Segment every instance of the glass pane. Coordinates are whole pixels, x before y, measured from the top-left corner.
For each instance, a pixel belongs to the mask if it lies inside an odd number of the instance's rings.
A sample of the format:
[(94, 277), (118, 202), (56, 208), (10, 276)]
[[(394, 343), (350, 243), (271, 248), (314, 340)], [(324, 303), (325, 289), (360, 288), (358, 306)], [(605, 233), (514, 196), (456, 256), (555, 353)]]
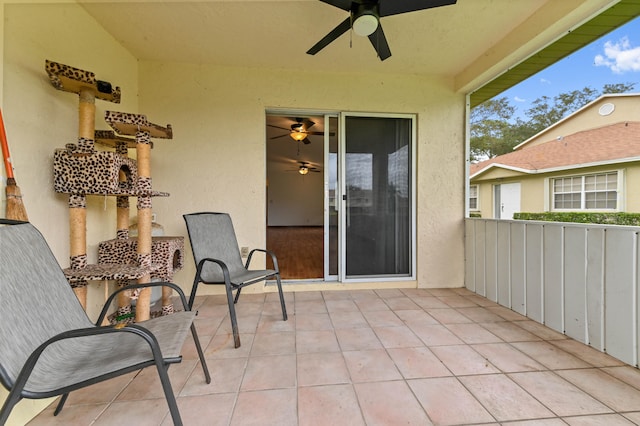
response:
[(406, 118), (348, 117), (345, 122), (346, 143), (345, 166), (346, 200), (346, 274), (349, 278), (369, 276), (406, 276), (411, 274), (411, 238), (412, 232), (411, 211), (412, 207), (411, 194), (411, 131), (412, 121)]
[(329, 143), (328, 162), (327, 166), (328, 172), (328, 208), (326, 220), (327, 225), (328, 243), (325, 249), (325, 257), (328, 261), (328, 270), (324, 272), (330, 276), (338, 276), (338, 251), (339, 239), (338, 226), (339, 222), (338, 209), (339, 202), (335, 199), (338, 195), (338, 185), (339, 179), (338, 170), (338, 121), (337, 117), (330, 117), (327, 123), (327, 130), (329, 133)]

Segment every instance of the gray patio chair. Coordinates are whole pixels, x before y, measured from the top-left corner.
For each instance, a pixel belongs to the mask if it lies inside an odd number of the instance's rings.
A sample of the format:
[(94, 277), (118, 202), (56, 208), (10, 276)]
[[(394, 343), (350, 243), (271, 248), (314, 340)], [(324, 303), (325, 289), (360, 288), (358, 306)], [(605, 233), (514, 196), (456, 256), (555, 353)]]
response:
[[(9, 392), (0, 412), (0, 425), (4, 425), (15, 405), (23, 398), (38, 399), (62, 395), (54, 414), (60, 412), (70, 392), (127, 373), (152, 365), (156, 366), (174, 424), (182, 424), (167, 372), (169, 365), (181, 361), (180, 351), (188, 332), (191, 331), (205, 375), (205, 380), (210, 384), (210, 377), (193, 322), (196, 313), (190, 311), (184, 294), (179, 287), (170, 283), (151, 283), (150, 286), (163, 285), (172, 287), (182, 299), (184, 311), (138, 323), (124, 326), (96, 326), (89, 319), (67, 281), (59, 265), (40, 232), (29, 223), (0, 219), (0, 382)], [(116, 294), (129, 288), (146, 286), (145, 283), (122, 288), (108, 299), (96, 323), (101, 325)]]
[[(273, 252), (262, 249), (251, 249), (245, 264), (243, 264), (231, 218), (227, 213), (202, 212), (183, 215), (187, 228), (196, 267), (196, 272), (188, 304), (192, 308), (199, 282), (210, 284), (224, 284), (225, 286), (235, 346), (237, 348), (241, 346), (234, 304), (238, 301), (242, 288), (275, 277), (284, 321), (288, 319), (281, 283), (280, 273), (276, 257)], [(275, 269), (259, 270), (249, 270), (252, 257), (255, 252), (263, 252), (271, 257)], [(234, 299), (232, 291), (237, 291)]]

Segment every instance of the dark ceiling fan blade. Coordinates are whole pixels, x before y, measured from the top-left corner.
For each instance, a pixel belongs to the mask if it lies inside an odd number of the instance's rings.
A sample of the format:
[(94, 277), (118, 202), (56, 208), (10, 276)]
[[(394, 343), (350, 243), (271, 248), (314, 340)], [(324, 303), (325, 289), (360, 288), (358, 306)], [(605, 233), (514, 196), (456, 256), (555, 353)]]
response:
[(290, 135), (289, 133), (286, 134), (273, 137), (270, 138), (270, 140), (286, 137)]
[(351, 28), (351, 17), (348, 17), (317, 43), (310, 49), (305, 53), (312, 55), (314, 55), (324, 48)]
[(267, 126), (283, 130), (290, 131), (290, 129), (274, 125), (268, 124), (267, 125)]
[(388, 16), (426, 9), (450, 5), (455, 4), (457, 0), (379, 0), (379, 9), (380, 17)]
[(305, 144), (310, 144), (311, 142), (307, 136), (306, 138), (301, 141)]
[(324, 135), (324, 132), (307, 131), (305, 133), (308, 135)]
[(391, 56), (390, 49), (383, 30), (381, 22), (374, 33), (368, 36), (368, 37), (377, 53), (381, 61), (383, 61)]

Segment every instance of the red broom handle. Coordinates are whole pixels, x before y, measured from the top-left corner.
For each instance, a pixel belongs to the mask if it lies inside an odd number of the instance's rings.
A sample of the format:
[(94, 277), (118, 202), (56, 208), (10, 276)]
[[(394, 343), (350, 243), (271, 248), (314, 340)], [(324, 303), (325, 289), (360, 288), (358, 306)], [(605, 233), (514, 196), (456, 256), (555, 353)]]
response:
[(13, 179), (14, 177), (13, 173), (13, 169), (9, 152), (7, 138), (5, 129), (1, 109), (0, 111), (0, 140), (6, 173), (7, 179)]

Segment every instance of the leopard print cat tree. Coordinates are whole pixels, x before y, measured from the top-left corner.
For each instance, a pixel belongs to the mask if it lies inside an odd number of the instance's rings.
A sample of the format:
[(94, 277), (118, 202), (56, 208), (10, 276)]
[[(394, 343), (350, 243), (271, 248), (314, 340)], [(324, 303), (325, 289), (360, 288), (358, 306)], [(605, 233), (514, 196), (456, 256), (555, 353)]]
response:
[[(63, 149), (57, 149), (54, 154), (54, 191), (69, 194), (70, 230), (70, 268), (65, 269), (65, 274), (81, 303), (86, 309), (86, 287), (89, 280), (114, 280), (119, 285), (127, 285), (131, 279), (145, 284), (153, 279), (171, 281), (174, 272), (183, 266), (184, 237), (152, 237), (152, 197), (170, 195), (152, 190), (150, 153), (152, 146), (151, 138), (172, 139), (172, 126), (162, 127), (148, 122), (144, 115), (108, 111), (105, 115), (106, 122), (116, 131), (95, 131), (95, 99), (120, 103), (120, 88), (113, 88), (110, 83), (96, 80), (94, 73), (46, 60), (45, 68), (52, 84), (56, 89), (79, 94), (79, 136), (77, 144), (69, 144)], [(99, 243), (98, 264), (88, 265), (86, 249), (86, 195), (115, 196), (117, 209), (116, 239)], [(138, 294), (135, 312), (135, 321), (142, 321), (150, 317), (150, 288)], [(137, 197), (137, 239), (129, 238), (129, 197)], [(131, 312), (131, 301), (126, 297), (120, 297), (116, 318), (127, 318)], [(173, 311), (169, 293), (162, 293), (162, 315)], [(136, 159), (129, 158), (127, 151), (133, 147), (136, 151)], [(96, 143), (116, 150), (95, 150)]]

